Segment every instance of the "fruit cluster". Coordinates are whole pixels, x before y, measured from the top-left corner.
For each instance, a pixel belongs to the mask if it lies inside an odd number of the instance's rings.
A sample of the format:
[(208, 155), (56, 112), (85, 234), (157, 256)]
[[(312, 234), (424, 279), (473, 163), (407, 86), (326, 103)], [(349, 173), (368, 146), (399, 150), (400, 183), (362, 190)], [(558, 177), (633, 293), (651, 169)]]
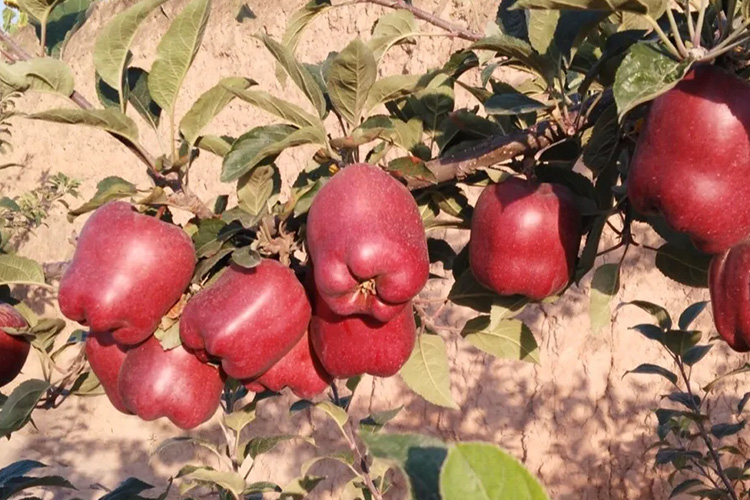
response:
[(662, 215), (667, 223), (676, 230), (687, 234), (699, 250), (713, 255), (709, 271), (709, 287), (715, 324), (718, 332), (733, 349), (740, 352), (750, 351), (750, 203), (750, 184), (746, 181), (750, 175), (750, 107), (746, 104), (750, 98), (750, 85), (716, 66), (700, 65), (694, 68), (674, 88), (657, 98), (652, 104), (640, 135), (631, 164), (627, 185), (628, 198), (635, 209), (645, 215)]

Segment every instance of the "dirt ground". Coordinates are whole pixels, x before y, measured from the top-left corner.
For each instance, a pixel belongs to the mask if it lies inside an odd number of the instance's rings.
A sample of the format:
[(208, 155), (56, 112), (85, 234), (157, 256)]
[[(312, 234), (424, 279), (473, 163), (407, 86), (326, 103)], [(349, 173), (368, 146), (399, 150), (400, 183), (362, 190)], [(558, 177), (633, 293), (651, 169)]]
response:
[[(498, 360), (477, 350), (456, 335), (444, 334), (451, 361), (452, 394), (461, 407), (460, 412), (432, 406), (410, 392), (397, 376), (387, 380), (366, 378), (352, 406), (354, 418), (403, 405), (404, 409), (391, 425), (390, 430), (427, 432), (448, 440), (486, 440), (504, 447), (536, 473), (552, 498), (560, 500), (662, 499), (668, 496), (667, 472), (653, 467), (654, 452), (646, 449), (656, 439), (653, 409), (670, 389), (661, 377), (623, 375), (642, 362), (668, 363), (664, 352), (628, 327), (650, 321), (645, 312), (617, 305), (636, 298), (661, 303), (676, 314), (692, 302), (709, 298), (706, 290), (685, 288), (664, 278), (653, 266), (653, 253), (636, 249), (627, 256), (621, 289), (613, 303), (614, 323), (597, 336), (590, 331), (588, 311), (590, 276), (555, 303), (531, 307), (523, 314), (540, 342), (541, 366)], [(200, 453), (190, 448), (173, 448), (155, 457), (151, 453), (161, 440), (181, 434), (166, 421), (147, 423), (118, 413), (102, 398), (70, 398), (58, 411), (35, 413), (36, 428), (29, 426), (0, 445), (0, 467), (22, 458), (40, 460), (71, 480), (80, 490), (44, 498), (96, 498), (131, 475), (159, 486)], [(121, 145), (98, 130), (14, 120), (15, 160), (25, 160), (25, 168), (0, 171), (0, 193), (11, 196), (37, 186), (44, 177), (59, 171), (82, 181), (82, 197), (93, 195), (97, 180), (115, 174), (146, 188), (149, 184), (143, 166)], [(291, 85), (285, 88), (275, 80), (273, 59), (252, 35), (262, 30), (279, 39), (289, 15), (302, 5), (303, 0), (247, 0), (255, 17), (238, 24), (234, 19), (240, 4), (235, 0), (216, 0), (205, 40), (180, 96), (177, 113), (180, 117), (197, 97), (224, 76), (239, 75), (253, 78), (267, 91), (302, 102), (302, 98)], [(318, 62), (357, 36), (368, 37), (373, 21), (386, 10), (376, 6), (353, 5), (333, 10), (319, 18), (303, 37), (298, 54), (307, 62)], [(289, 416), (290, 396), (261, 407), (258, 420), (250, 426), (250, 435), (294, 433), (313, 437), (322, 452), (346, 447), (329, 421), (303, 412)], [(79, 91), (94, 103), (94, 72), (91, 51), (96, 34), (109, 17), (134, 2), (129, 0), (101, 4), (67, 49), (65, 58), (73, 66)], [(69, 260), (74, 250), (68, 239), (84, 224), (85, 216), (69, 225), (63, 207), (57, 206), (45, 225), (20, 243), (20, 253), (43, 262)], [(466, 42), (446, 37), (422, 37), (416, 47), (394, 49), (379, 68), (383, 75), (422, 71), (441, 64)], [(260, 458), (251, 478), (285, 484), (316, 451), (303, 441), (291, 441)], [(497, 5), (487, 0), (415, 0), (416, 5), (481, 32)], [(220, 161), (204, 153), (192, 170), (191, 186), (206, 202), (221, 194), (232, 194), (232, 185), (219, 183)], [(244, 103), (234, 102), (210, 125), (211, 132), (234, 135), (270, 119)], [(153, 14), (136, 39), (133, 64), (149, 66), (156, 45), (167, 26), (162, 14)], [(693, 376), (700, 385), (748, 360), (718, 344)], [(330, 476), (309, 498), (336, 499), (347, 476), (344, 468), (320, 463), (311, 472)], [(30, 301), (37, 313), (57, 314), (54, 294), (19, 288), (15, 292)], [(726, 412), (744, 392), (748, 377), (740, 376), (721, 387), (727, 396), (717, 399), (715, 411)], [(279, 161), (287, 180), (311, 158), (309, 148), (283, 154)], [(71, 105), (60, 98), (31, 95), (18, 104), (24, 112)], [(456, 306), (442, 316), (448, 324), (460, 327), (470, 315)], [(217, 417), (189, 435), (219, 439)], [(159, 151), (159, 141), (143, 126), (143, 142), (150, 151)], [(453, 231), (448, 236), (457, 249), (465, 243), (467, 235)], [(172, 18), (184, 1), (174, 0), (166, 4), (165, 13)], [(701, 317), (698, 326), (713, 333), (709, 311)], [(656, 236), (639, 226), (639, 237), (658, 245)], [(35, 376), (36, 359), (30, 360), (25, 375)], [(424, 31), (438, 31), (422, 22)]]

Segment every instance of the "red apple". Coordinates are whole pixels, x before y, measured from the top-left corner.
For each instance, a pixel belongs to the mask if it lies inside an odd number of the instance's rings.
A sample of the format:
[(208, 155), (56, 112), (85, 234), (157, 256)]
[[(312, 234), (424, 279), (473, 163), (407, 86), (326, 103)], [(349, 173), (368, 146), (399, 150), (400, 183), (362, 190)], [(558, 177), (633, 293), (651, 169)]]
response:
[(94, 331), (111, 331), (116, 342), (125, 345), (135, 345), (149, 337), (157, 328), (161, 319), (180, 298), (191, 279), (195, 265), (195, 253), (191, 239), (181, 228), (135, 212), (129, 204), (122, 202), (111, 202), (96, 210), (83, 227), (73, 259), (61, 280), (59, 291), (59, 304), (61, 312), (67, 317), (88, 326)]
[(23, 329), (28, 327), (28, 323), (24, 318), (15, 308), (8, 304), (0, 302), (0, 387), (6, 385), (12, 381), (18, 376), (24, 365), (28, 357), (30, 349), (30, 342), (21, 336), (11, 335), (2, 331), (4, 327), (19, 329)]
[(380, 377), (389, 377), (397, 373), (410, 356), (416, 340), (416, 326), (410, 302), (396, 317), (384, 323), (366, 315), (348, 316), (340, 316), (333, 312), (323, 300), (316, 300), (314, 313), (310, 326), (310, 335), (314, 350), (324, 369), (335, 378), (346, 378), (366, 373)]
[(266, 371), (292, 349), (305, 332), (311, 315), (311, 307), (303, 287), (291, 269), (274, 260), (264, 259), (259, 265), (249, 270), (233, 264), (218, 279), (215, 283), (197, 294), (189, 300), (183, 311), (180, 323), (180, 335), (184, 344), (201, 355), (207, 354), (220, 360), (223, 369), (230, 376), (238, 380), (256, 377)]
[(152, 336), (142, 344), (129, 350), (122, 365), (118, 381), (119, 391), (125, 408), (144, 420), (151, 421), (165, 416), (180, 428), (185, 430), (194, 428), (210, 419), (218, 408), (223, 387), (223, 381), (218, 369), (211, 365), (204, 363), (182, 346), (165, 351), (156, 337)]
[(331, 377), (323, 368), (311, 348), (309, 336), (305, 334), (297, 343), (293, 349), (261, 376), (251, 381), (247, 381), (245, 385), (251, 392), (262, 392), (265, 388), (279, 393), (284, 387), (289, 387), (296, 396), (303, 399), (311, 399), (324, 391), (332, 381)]
[(633, 207), (643, 214), (662, 214), (667, 223), (675, 229), (686, 233), (701, 251), (716, 254), (723, 252), (750, 234), (750, 185), (747, 181), (750, 175), (750, 84), (715, 66), (698, 65), (672, 89), (654, 100), (640, 135), (627, 179), (627, 192)]
[(581, 238), (581, 216), (572, 194), (566, 187), (555, 184), (538, 183), (511, 177), (504, 182), (486, 187), (478, 199), (473, 215), (469, 248), (469, 259), (472, 273), (481, 284), (501, 295), (523, 295), (533, 300), (539, 300), (559, 292), (565, 288), (573, 271)]
[(322, 298), (337, 315), (368, 314), (381, 321), (386, 321), (398, 315), (407, 307), (408, 303), (424, 286), (429, 274), (429, 262), (425, 232), (417, 205), (407, 188), (376, 166), (365, 164), (354, 164), (346, 167), (330, 179), (318, 192), (310, 208), (306, 230), (306, 240), (311, 259), (315, 267), (315, 282)]
[(115, 342), (111, 332), (90, 332), (85, 343), (85, 352), (92, 370), (99, 380), (109, 400), (116, 409), (123, 413), (130, 414), (123, 402), (119, 392), (118, 380), (121, 368), (126, 356), (126, 349)]
[(750, 241), (746, 240), (720, 255), (714, 256), (711, 262), (709, 272), (709, 289), (714, 321), (718, 332), (731, 348), (739, 352), (745, 352), (750, 351)]

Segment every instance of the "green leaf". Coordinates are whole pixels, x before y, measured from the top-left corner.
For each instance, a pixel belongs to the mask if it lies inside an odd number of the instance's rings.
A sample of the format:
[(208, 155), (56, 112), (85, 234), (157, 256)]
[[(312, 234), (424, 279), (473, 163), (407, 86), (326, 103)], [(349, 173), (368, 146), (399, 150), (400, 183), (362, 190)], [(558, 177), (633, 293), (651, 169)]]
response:
[(387, 423), (398, 415), (403, 408), (403, 406), (399, 406), (399, 407), (389, 410), (373, 413), (359, 422), (359, 426), (360, 432), (369, 432), (371, 433), (380, 431)]
[(540, 54), (551, 54), (551, 50), (558, 51), (554, 41), (557, 28), (561, 17), (561, 12), (554, 10), (529, 10), (528, 33), (529, 41), (532, 47)]
[(21, 9), (41, 24), (46, 24), (48, 18), (53, 8), (60, 3), (60, 0), (16, 0)]
[(219, 486), (233, 493), (236, 497), (240, 497), (246, 485), (244, 479), (238, 474), (231, 472), (217, 471), (207, 467), (199, 467), (183, 474), (181, 470), (177, 477), (182, 477), (184, 481), (193, 481), (204, 484)]
[(306, 144), (322, 144), (325, 140), (325, 136), (320, 135), (321, 131), (316, 127), (308, 127), (297, 129), (288, 125), (277, 124), (267, 126), (257, 127), (238, 138), (224, 158), (221, 177), (221, 182), (230, 182), (235, 180), (250, 171), (258, 165), (271, 163), (276, 156), (288, 148)]
[(127, 70), (126, 74), (128, 89), (128, 102), (132, 104), (134, 109), (149, 123), (156, 129), (159, 124), (161, 113), (161, 107), (152, 99), (148, 85), (149, 77), (149, 73), (142, 68), (132, 67)]
[(598, 335), (604, 327), (610, 324), (611, 318), (610, 303), (619, 290), (619, 264), (609, 263), (611, 264), (604, 264), (595, 271), (592, 279), (590, 297), (590, 318), (592, 331)]
[(507, 93), (496, 94), (491, 97), (484, 103), (486, 112), (490, 115), (511, 116), (539, 111), (548, 108), (548, 105), (528, 97), (521, 93), (515, 93), (505, 92)]
[(277, 169), (270, 165), (263, 165), (255, 168), (240, 178), (237, 185), (237, 189), (238, 203), (239, 207), (254, 216), (260, 215), (267, 211), (267, 203), (271, 196), (280, 189), (280, 180)]
[(683, 330), (687, 329), (695, 320), (705, 309), (709, 303), (708, 301), (701, 301), (691, 305), (683, 311), (679, 318), (678, 323), (678, 327)]
[(347, 466), (353, 466), (355, 462), (355, 458), (354, 453), (347, 449), (348, 450), (333, 453), (328, 455), (317, 455), (302, 464), (300, 470), (303, 475), (308, 475), (309, 470), (317, 463), (324, 460), (333, 460), (338, 462)]
[(97, 500), (132, 500), (140, 498), (138, 495), (143, 492), (148, 490), (153, 489), (153, 485), (148, 484), (137, 478), (133, 477), (129, 477), (113, 490)]
[(469, 269), (461, 273), (449, 292), (448, 299), (458, 305), (469, 307), (480, 312), (490, 312), (493, 302), (497, 296), (496, 294), (478, 283)]
[(256, 419), (256, 402), (250, 402), (242, 408), (224, 416), (225, 425), (239, 434), (244, 428)]
[(676, 61), (666, 54), (656, 44), (645, 42), (640, 42), (633, 45), (617, 70), (613, 90), (620, 120), (628, 112), (640, 104), (652, 100), (672, 88), (685, 76), (693, 61)]
[(367, 446), (369, 453), (373, 456), (396, 464), (406, 475), (414, 499), (427, 500), (438, 500), (440, 470), (446, 458), (448, 452), (445, 443), (436, 438), (420, 434), (398, 434), (364, 433), (360, 436)]
[(654, 374), (659, 375), (667, 379), (672, 383), (676, 385), (678, 380), (677, 375), (670, 371), (660, 366), (648, 363), (644, 363), (632, 370), (627, 371), (623, 376), (633, 373), (634, 374)]
[(652, 315), (662, 329), (670, 329), (672, 326), (672, 321), (668, 312), (661, 306), (645, 301), (639, 300), (635, 300), (622, 305), (633, 305)]
[(750, 363), (746, 363), (738, 368), (726, 373), (721, 375), (708, 384), (702, 389), (706, 392), (711, 391), (718, 383), (726, 378), (730, 377), (750, 371)]
[(498, 9), (495, 22), (502, 32), (513, 37), (528, 41), (528, 31), (526, 13), (520, 10), (511, 10), (516, 0), (501, 0)]
[(691, 248), (682, 247), (672, 243), (666, 243), (657, 250), (655, 262), (656, 266), (664, 275), (681, 284), (698, 288), (706, 288), (708, 285), (708, 271), (712, 256), (701, 253)]
[(396, 173), (400, 177), (407, 179), (417, 179), (436, 184), (437, 182), (435, 175), (426, 165), (425, 162), (413, 156), (409, 156), (405, 157), (397, 158), (388, 162), (388, 171)]
[(245, 246), (235, 250), (232, 254), (232, 261), (241, 267), (246, 269), (250, 269), (258, 266), (262, 260), (260, 253), (249, 246)]
[(135, 185), (119, 177), (111, 176), (100, 181), (97, 185), (97, 189), (96, 193), (92, 199), (75, 209), (69, 211), (68, 216), (71, 220), (78, 216), (96, 209), (110, 201), (136, 195), (137, 190)]
[(331, 102), (341, 116), (354, 126), (358, 125), (368, 97), (369, 92), (376, 80), (377, 74), (377, 66), (372, 51), (359, 39), (355, 39), (332, 60), (327, 76), (327, 82)]
[(535, 479), (522, 464), (510, 455), (491, 443), (462, 443), (451, 446), (440, 474), (440, 493), (443, 500), (464, 500), (468, 498), (479, 500), (517, 500), (521, 498), (531, 500), (545, 500), (549, 498), (536, 478)]
[(418, 336), (413, 352), (399, 373), (407, 386), (426, 400), (437, 405), (453, 409), (460, 409), (451, 394), (450, 374), (446, 347), (442, 338), (436, 335), (429, 335), (423, 334)]
[(380, 17), (374, 26), (372, 36), (367, 44), (371, 50), (376, 61), (380, 61), (387, 51), (392, 47), (401, 43), (408, 42), (414, 36), (420, 33), (415, 17), (412, 13), (404, 9), (399, 9), (388, 13)]
[(682, 356), (683, 363), (689, 366), (693, 366), (706, 356), (713, 346), (713, 344), (706, 345), (697, 345), (690, 348), (687, 351), (686, 350)]
[(568, 10), (604, 11), (613, 12), (633, 12), (641, 14), (656, 14), (654, 18), (659, 18), (664, 11), (665, 2), (661, 0), (519, 0), (513, 5), (512, 9), (545, 9)]
[[(60, 476), (44, 476), (40, 477), (19, 477), (12, 479), (0, 487), (0, 498), (7, 499), (24, 490), (29, 489), (43, 487), (55, 487), (72, 489), (76, 489), (68, 480)], [(23, 500), (29, 500), (28, 498)]]
[(160, 327), (154, 332), (154, 336), (158, 339), (164, 351), (170, 350), (182, 345), (182, 342), (179, 333), (179, 321), (177, 321), (165, 330)]
[(314, 445), (314, 440), (303, 436), (288, 434), (283, 435), (269, 436), (263, 436), (250, 439), (244, 448), (244, 457), (250, 456), (252, 459), (256, 459), (259, 455), (272, 451), (279, 443), (294, 439), (301, 439), (309, 443)]
[(38, 461), (30, 460), (20, 460), (0, 469), (0, 486), (15, 478), (23, 477), (26, 473), (39, 468), (44, 468), (48, 466)]
[(261, 38), (267, 48), (285, 71), (313, 105), (321, 119), (325, 116), (327, 109), (326, 100), (318, 84), (315, 80), (312, 73), (295, 59), (293, 51), (264, 34)]
[(694, 479), (688, 479), (683, 481), (673, 488), (668, 499), (670, 499), (681, 493), (684, 493), (693, 488), (697, 486), (703, 486), (702, 480)]
[(157, 57), (152, 66), (148, 83), (152, 98), (163, 109), (170, 114), (174, 113), (174, 108), (180, 88), (189, 69), (200, 47), (207, 24), (212, 0), (191, 0), (175, 18), (157, 47)]
[(12, 66), (13, 71), (24, 76), (27, 81), (29, 89), (41, 92), (53, 93), (62, 95), (66, 97), (71, 95), (74, 89), (75, 84), (73, 74), (69, 66), (62, 61), (50, 58), (37, 58), (24, 61), (19, 61)]
[(12, 284), (46, 285), (43, 269), (39, 263), (31, 259), (17, 255), (9, 254), (0, 254), (0, 286)]
[(643, 335), (647, 338), (658, 342), (663, 343), (664, 341), (665, 332), (659, 327), (655, 325), (649, 324), (641, 324), (631, 328), (637, 331)]
[(27, 118), (32, 119), (66, 124), (79, 125), (85, 125), (99, 128), (130, 141), (132, 143), (137, 143), (138, 139), (138, 128), (131, 118), (114, 109), (66, 109), (52, 109), (27, 115)]
[[(58, 59), (61, 59), (68, 42), (88, 18), (93, 9), (94, 0), (63, 0), (55, 7), (49, 15), (47, 20), (46, 49), (47, 54)], [(41, 26), (37, 23), (35, 23), (38, 38), (41, 38)]]
[(31, 418), (31, 414), (39, 400), (51, 386), (47, 381), (32, 379), (23, 382), (15, 388), (0, 409), (0, 436), (7, 436), (23, 427)]
[(349, 419), (348, 415), (344, 409), (336, 405), (329, 401), (321, 401), (315, 405), (316, 408), (322, 411), (332, 418), (343, 431), (343, 427)]
[(223, 158), (231, 150), (232, 144), (236, 139), (229, 141), (222, 137), (211, 135), (204, 135), (199, 137), (195, 145), (199, 148)]
[(537, 54), (529, 43), (514, 37), (498, 34), (483, 39), (473, 44), (470, 48), (476, 50), (490, 50), (504, 56), (518, 60), (547, 80), (551, 80), (552, 65), (550, 61)]
[(141, 23), (158, 7), (167, 0), (143, 0), (115, 16), (101, 29), (95, 43), (93, 53), (94, 65), (98, 74), (110, 87), (117, 90), (122, 99), (124, 99), (124, 89), (123, 85), (125, 70), (131, 56), (130, 47)]
[(616, 105), (610, 105), (605, 110), (595, 123), (592, 129), (591, 134), (583, 149), (583, 161), (587, 168), (596, 173), (600, 172), (611, 163), (615, 151), (619, 143), (620, 127), (617, 118), (617, 109)]
[(303, 476), (305, 477), (296, 478), (284, 487), (278, 500), (301, 500), (308, 498), (308, 494), (321, 482), (326, 478), (323, 476)]
[(331, 0), (311, 0), (303, 7), (294, 13), (288, 20), (286, 29), (283, 35), (281, 44), (285, 46), (293, 53), (295, 52), (300, 39), (304, 31), (313, 19), (330, 8), (331, 4)]
[(3, 61), (0, 61), (0, 82), (15, 90), (22, 92), (28, 89), (31, 84), (24, 74), (16, 70), (15, 65), (11, 65)]
[(241, 99), (259, 108), (280, 118), (290, 124), (295, 125), (301, 128), (315, 128), (320, 130), (320, 135), (325, 136), (325, 130), (324, 126), (318, 117), (307, 112), (295, 105), (274, 96), (264, 91), (248, 90), (244, 90), (234, 87), (224, 87)]
[(97, 96), (101, 104), (106, 108), (111, 108), (120, 109), (120, 97), (117, 90), (114, 89), (104, 82), (98, 74), (95, 74), (95, 81)]
[(481, 350), (498, 358), (524, 361), (540, 365), (539, 350), (538, 345), (530, 329), (521, 320), (509, 319), (491, 323), (490, 316), (482, 315), (468, 321), (460, 334), (471, 344)]
[(723, 423), (717, 424), (712, 426), (710, 430), (711, 434), (718, 439), (722, 439), (722, 438), (736, 434), (745, 428), (746, 423), (744, 420), (734, 424)]
[(663, 342), (666, 347), (676, 355), (681, 356), (689, 349), (696, 345), (701, 339), (702, 335), (701, 331), (670, 330), (665, 333)]
[(363, 109), (364, 113), (368, 113), (374, 108), (379, 105), (392, 100), (410, 95), (417, 91), (419, 84), (423, 77), (419, 75), (394, 75), (382, 78), (374, 83), (368, 93), (367, 99)]

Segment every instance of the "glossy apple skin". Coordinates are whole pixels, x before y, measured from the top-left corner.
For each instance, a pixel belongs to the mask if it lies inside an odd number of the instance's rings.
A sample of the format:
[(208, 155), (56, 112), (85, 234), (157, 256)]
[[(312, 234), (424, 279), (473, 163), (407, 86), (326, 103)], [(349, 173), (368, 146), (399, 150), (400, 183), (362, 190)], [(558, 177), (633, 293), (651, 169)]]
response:
[(194, 428), (210, 419), (218, 408), (224, 383), (218, 369), (211, 365), (204, 363), (182, 346), (167, 351), (163, 350), (158, 340), (153, 336), (139, 346), (129, 349), (122, 366), (118, 380), (120, 395), (125, 406), (128, 410), (144, 420), (149, 421), (165, 417), (182, 429), (186, 430)]
[(412, 352), (416, 339), (416, 325), (410, 301), (397, 316), (384, 323), (366, 315), (348, 316), (339, 316), (328, 307), (325, 301), (316, 300), (314, 313), (310, 326), (310, 335), (313, 348), (324, 369), (334, 378), (347, 378), (365, 373), (380, 377), (389, 377), (396, 374), (408, 359)]
[(184, 309), (180, 323), (180, 335), (184, 344), (201, 356), (206, 354), (219, 360), (226, 374), (238, 380), (256, 377), (266, 371), (292, 349), (306, 331), (311, 315), (311, 307), (304, 289), (292, 270), (275, 260), (263, 259), (259, 265), (249, 270), (232, 264), (216, 282), (190, 299)]
[[(417, 205), (406, 187), (377, 167), (366, 164), (355, 164), (346, 167), (332, 177), (316, 196), (309, 211), (306, 230), (306, 240), (311, 259), (315, 267), (315, 280), (319, 293), (333, 311), (340, 315), (366, 314), (385, 322), (401, 313), (413, 297), (421, 291), (429, 276), (429, 260), (424, 228)], [(373, 279), (375, 292), (363, 290), (361, 284)]]
[[(22, 337), (8, 334), (4, 332), (0, 331), (0, 388), (13, 381), (19, 375), (28, 357), (30, 350), (30, 342)], [(0, 302), (0, 328), (7, 327), (17, 329), (22, 329), (29, 326), (25, 319), (15, 308), (8, 304)]]
[(253, 392), (261, 392), (266, 389), (278, 392), (287, 387), (298, 397), (304, 399), (311, 399), (323, 392), (331, 384), (332, 378), (324, 369), (312, 350), (309, 336), (307, 332), (297, 343), (293, 349), (261, 376), (245, 384), (248, 389)]
[(714, 321), (718, 332), (731, 348), (738, 352), (750, 352), (750, 241), (744, 241), (722, 254), (714, 256), (711, 262), (709, 270), (709, 289)]
[(115, 342), (111, 332), (90, 332), (85, 343), (86, 356), (93, 372), (99, 380), (109, 400), (116, 409), (125, 414), (131, 414), (125, 406), (120, 395), (118, 382), (120, 371), (126, 356), (127, 350)]
[(82, 229), (74, 256), (60, 282), (59, 297), (60, 311), (67, 317), (88, 326), (92, 331), (111, 331), (115, 340), (122, 345), (136, 345), (150, 336), (156, 329), (162, 317), (180, 298), (193, 274), (196, 259), (192, 240), (181, 228), (135, 212), (129, 204), (122, 202), (111, 202), (95, 210)]
[(475, 278), (483, 285), (501, 295), (523, 295), (533, 300), (541, 300), (562, 291), (567, 285), (573, 272), (581, 238), (581, 216), (572, 194), (566, 187), (555, 184), (537, 183), (518, 178), (511, 178), (501, 183), (489, 186), (483, 190), (477, 202), (472, 219), (469, 253), (470, 267)]
[(703, 65), (694, 69), (675, 87), (655, 100), (651, 106), (644, 127), (639, 136), (627, 181), (628, 196), (634, 208), (644, 214), (662, 214), (668, 224), (688, 235), (699, 250), (713, 254), (722, 253), (750, 234), (750, 157), (750, 85), (716, 67)]

